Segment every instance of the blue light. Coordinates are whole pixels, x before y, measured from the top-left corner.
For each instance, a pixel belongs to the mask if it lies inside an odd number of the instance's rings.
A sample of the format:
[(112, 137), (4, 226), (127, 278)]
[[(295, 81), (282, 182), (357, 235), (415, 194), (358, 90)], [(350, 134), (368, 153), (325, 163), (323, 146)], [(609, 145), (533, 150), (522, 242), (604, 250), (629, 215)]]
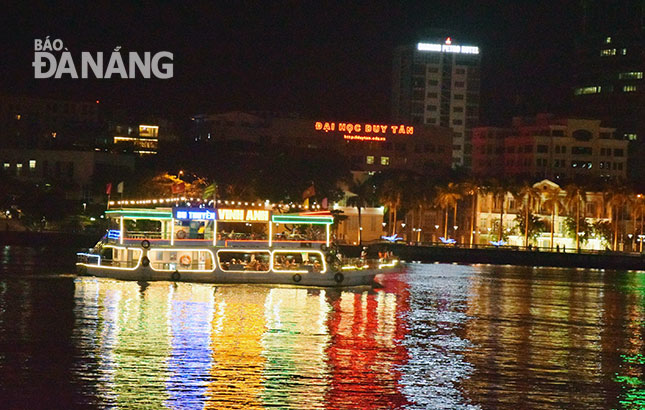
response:
[(109, 230), (107, 234), (108, 239), (119, 239), (120, 237), (120, 231), (118, 230)]
[(210, 210), (202, 208), (174, 208), (173, 212), (175, 219), (182, 220), (217, 220), (217, 214), (214, 210)]

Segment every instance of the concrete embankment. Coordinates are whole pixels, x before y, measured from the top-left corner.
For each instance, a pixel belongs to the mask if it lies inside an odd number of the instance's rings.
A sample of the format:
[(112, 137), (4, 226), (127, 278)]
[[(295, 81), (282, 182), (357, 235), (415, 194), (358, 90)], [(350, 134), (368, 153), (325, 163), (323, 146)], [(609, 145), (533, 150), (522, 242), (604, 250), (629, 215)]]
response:
[[(522, 266), (567, 267), (625, 270), (645, 270), (645, 255), (615, 252), (555, 252), (530, 250), (520, 250), (512, 248), (464, 248), (438, 245), (432, 246), (420, 246), (396, 244), (369, 245), (370, 258), (382, 250), (388, 250), (406, 261), (418, 261), (424, 263), (447, 263), (517, 265)], [(357, 256), (360, 252), (360, 247), (342, 247), (344, 253), (351, 256)]]

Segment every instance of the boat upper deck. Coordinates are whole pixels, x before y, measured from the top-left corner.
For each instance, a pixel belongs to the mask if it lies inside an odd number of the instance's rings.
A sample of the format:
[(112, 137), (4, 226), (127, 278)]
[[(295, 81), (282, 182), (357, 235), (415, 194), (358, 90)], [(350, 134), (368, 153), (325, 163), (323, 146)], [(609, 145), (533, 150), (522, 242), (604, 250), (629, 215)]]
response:
[(204, 246), (252, 248), (257, 247), (319, 247), (324, 244), (330, 246), (330, 226), (334, 220), (333, 215), (328, 211), (320, 211), (293, 213), (275, 213), (270, 209), (224, 208), (209, 208), (203, 207), (148, 208), (148, 209), (135, 208), (112, 209), (105, 212), (110, 224), (104, 242), (125, 245), (138, 245), (144, 240), (159, 246)]

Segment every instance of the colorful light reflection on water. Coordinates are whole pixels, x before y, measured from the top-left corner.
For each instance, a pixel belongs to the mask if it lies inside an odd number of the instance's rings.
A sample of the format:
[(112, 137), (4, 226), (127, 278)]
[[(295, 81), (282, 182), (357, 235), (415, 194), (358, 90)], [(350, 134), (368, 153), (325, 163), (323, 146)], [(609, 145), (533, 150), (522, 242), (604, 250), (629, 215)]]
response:
[[(404, 321), (399, 317), (407, 308), (404, 282), (387, 280), (389, 285), (378, 291), (333, 291), (318, 289), (277, 288), (258, 286), (218, 286), (199, 284), (158, 282), (145, 284), (92, 278), (75, 279), (76, 321), (76, 336), (82, 349), (81, 362), (97, 361), (96, 369), (90, 373), (99, 389), (97, 395), (104, 404), (125, 407), (139, 406), (200, 409), (257, 408), (399, 408), (406, 402), (399, 385), (400, 374), (397, 369), (408, 357), (401, 342), (405, 334)], [(85, 369), (79, 369), (77, 377), (87, 377)]]
[[(571, 269), (548, 269), (501, 266), (411, 265), (408, 273), (386, 277), (380, 289), (327, 290), (261, 286), (222, 286), (181, 283), (140, 283), (47, 274), (46, 268), (33, 264), (23, 271), (10, 264), (0, 268), (9, 274), (0, 276), (0, 409), (100, 408), (253, 409), (282, 408), (307, 409), (465, 409), (568, 408), (645, 409), (645, 274), (641, 272), (608, 272)], [(19, 252), (20, 259), (30, 260), (30, 252)]]

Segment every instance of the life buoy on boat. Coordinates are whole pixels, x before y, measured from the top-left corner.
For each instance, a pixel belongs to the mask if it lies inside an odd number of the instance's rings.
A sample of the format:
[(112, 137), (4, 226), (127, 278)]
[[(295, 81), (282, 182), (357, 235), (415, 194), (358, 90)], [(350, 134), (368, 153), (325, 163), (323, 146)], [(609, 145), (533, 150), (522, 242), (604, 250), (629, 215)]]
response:
[(150, 246), (150, 242), (146, 239), (144, 239), (141, 243), (141, 247), (145, 249), (148, 249)]
[(176, 271), (171, 274), (171, 279), (175, 281), (179, 280), (181, 276), (179, 272), (177, 271)]
[(302, 277), (300, 274), (294, 274), (292, 277), (293, 281), (297, 283), (301, 281)]
[(180, 265), (181, 265), (186, 267), (191, 265), (192, 261), (190, 256), (188, 255), (184, 255), (179, 258)]
[(186, 238), (186, 231), (184, 230), (180, 230), (176, 232), (176, 236), (178, 239), (182, 239)]
[(143, 256), (141, 260), (141, 265), (145, 267), (149, 266), (150, 262), (149, 258), (147, 256)]
[(341, 283), (344, 279), (344, 275), (341, 273), (337, 273), (334, 275), (334, 279), (337, 283)]

